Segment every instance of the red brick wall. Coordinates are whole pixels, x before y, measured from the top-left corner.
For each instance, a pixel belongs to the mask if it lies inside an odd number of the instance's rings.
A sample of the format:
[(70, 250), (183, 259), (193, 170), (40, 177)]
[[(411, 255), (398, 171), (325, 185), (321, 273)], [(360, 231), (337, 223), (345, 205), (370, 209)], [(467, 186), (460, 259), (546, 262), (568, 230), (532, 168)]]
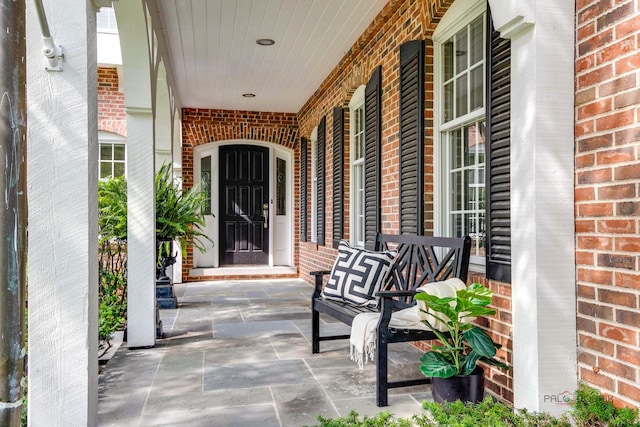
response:
[[(381, 199), (383, 232), (395, 233), (399, 231), (399, 77), (399, 48), (403, 42), (418, 39), (425, 40), (425, 189), (425, 230), (427, 234), (433, 233), (434, 188), (433, 183), (433, 107), (433, 66), (434, 56), (431, 36), (439, 21), (453, 1), (434, 0), (428, 1), (403, 0), (389, 2), (370, 26), (299, 112), (300, 135), (309, 138), (314, 127), (318, 125), (322, 116), (326, 116), (327, 141), (326, 164), (326, 247), (310, 242), (300, 243), (300, 277), (311, 283), (310, 271), (331, 268), (338, 252), (331, 247), (333, 206), (332, 191), (332, 108), (336, 106), (347, 107), (354, 91), (361, 85), (366, 83), (375, 67), (382, 65), (382, 190)], [(479, 275), (470, 277), (471, 281), (480, 282), (490, 287), (495, 292), (494, 307), (498, 313), (494, 319), (487, 319), (484, 325), (496, 341), (504, 345), (499, 355), (510, 364), (512, 347), (511, 334), (511, 290), (509, 285), (489, 281)], [(513, 402), (512, 374), (487, 368), (487, 388), (493, 393), (508, 401)], [(348, 161), (349, 135), (345, 132), (345, 172), (347, 176), (345, 191), (345, 207), (349, 205), (349, 170)], [(349, 211), (345, 210), (345, 238), (349, 237)], [(310, 190), (308, 212), (311, 213)], [(426, 348), (429, 344), (423, 343), (421, 347)]]
[(124, 94), (119, 85), (118, 69), (115, 67), (98, 67), (98, 130), (110, 132), (123, 136), (127, 136), (126, 123), (126, 115), (124, 98)]
[(578, 357), (579, 377), (609, 395), (617, 405), (640, 406), (640, 256), (640, 62), (640, 2), (633, 0), (604, 1), (576, 0), (576, 126), (576, 181), (575, 196), (576, 226)]
[[(293, 156), (296, 161), (294, 168), (294, 212), (299, 212), (299, 147), (298, 124), (296, 114), (221, 110), (184, 108), (182, 112), (182, 171), (183, 185), (187, 188), (193, 187), (194, 181), (193, 156), (195, 147), (215, 141), (234, 140), (249, 140), (273, 143), (294, 150)], [(198, 280), (221, 280), (221, 276), (200, 276), (196, 278), (190, 276), (189, 272), (193, 267), (193, 248), (189, 247), (187, 251), (187, 257), (183, 258), (182, 269), (183, 282)], [(299, 217), (294, 214), (294, 235), (296, 239), (294, 246), (294, 265), (298, 264), (298, 255)], [(242, 276), (241, 279), (258, 279), (266, 276)], [(232, 280), (236, 278), (227, 276), (223, 278)], [(281, 277), (292, 277), (292, 275), (282, 275)]]

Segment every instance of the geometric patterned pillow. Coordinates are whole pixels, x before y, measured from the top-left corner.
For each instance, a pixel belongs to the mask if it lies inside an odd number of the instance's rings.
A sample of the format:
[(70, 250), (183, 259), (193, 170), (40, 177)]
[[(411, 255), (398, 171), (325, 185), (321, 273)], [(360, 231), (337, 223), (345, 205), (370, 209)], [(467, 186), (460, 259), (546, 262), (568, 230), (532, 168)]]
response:
[(327, 299), (339, 300), (358, 305), (376, 305), (378, 298), (374, 295), (382, 287), (398, 253), (394, 251), (374, 252), (351, 247), (347, 241), (341, 240), (338, 249), (338, 256), (335, 261), (328, 281), (323, 290), (322, 296)]

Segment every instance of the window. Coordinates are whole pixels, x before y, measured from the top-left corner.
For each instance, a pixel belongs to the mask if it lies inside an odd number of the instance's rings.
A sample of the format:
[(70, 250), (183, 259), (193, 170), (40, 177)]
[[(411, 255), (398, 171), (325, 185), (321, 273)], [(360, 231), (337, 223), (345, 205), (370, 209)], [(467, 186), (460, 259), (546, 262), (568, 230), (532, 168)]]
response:
[(313, 131), (311, 137), (311, 242), (317, 242), (317, 223), (318, 185), (318, 179), (317, 175), (318, 169), (317, 160), (318, 130), (316, 126)]
[[(466, 1), (453, 3), (476, 4), (473, 8), (464, 7), (456, 9), (452, 7), (443, 20), (434, 35), (436, 59), (437, 110), (439, 114), (436, 134), (439, 140), (440, 167), (439, 204), (441, 208), (438, 227), (443, 235), (454, 237), (470, 235), (473, 240), (470, 262), (483, 269), (485, 252), (485, 88), (485, 25), (484, 2)], [(450, 12), (458, 15), (458, 19), (451, 19)]]
[(102, 7), (97, 14), (97, 23), (96, 21), (97, 28), (97, 32), (104, 33), (117, 33), (118, 31), (115, 13), (113, 7), (106, 8)]
[(99, 132), (99, 178), (105, 178), (121, 176), (126, 176), (126, 146), (124, 138), (116, 134), (105, 132)]
[(365, 145), (364, 104), (365, 85), (358, 87), (349, 104), (350, 156), (351, 194), (350, 200), (351, 224), (351, 244), (358, 247), (364, 247), (365, 241), (365, 210), (364, 197), (365, 187), (364, 183)]

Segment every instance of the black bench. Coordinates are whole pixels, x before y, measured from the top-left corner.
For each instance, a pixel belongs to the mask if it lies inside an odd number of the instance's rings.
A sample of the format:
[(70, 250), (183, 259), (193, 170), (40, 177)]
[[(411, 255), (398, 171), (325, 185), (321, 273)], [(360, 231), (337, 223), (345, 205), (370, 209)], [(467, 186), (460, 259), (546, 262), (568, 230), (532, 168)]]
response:
[(320, 313), (325, 313), (350, 326), (355, 316), (361, 313), (380, 311), (381, 315), (377, 328), (376, 365), (376, 396), (377, 406), (388, 406), (388, 389), (430, 383), (430, 378), (422, 377), (417, 379), (389, 382), (387, 361), (388, 355), (387, 345), (391, 343), (431, 340), (437, 338), (433, 332), (422, 330), (400, 330), (389, 327), (392, 312), (414, 305), (415, 289), (427, 283), (457, 277), (466, 283), (468, 271), (471, 242), (470, 236), (459, 238), (450, 238), (410, 235), (390, 235), (377, 233), (375, 247), (377, 251), (388, 249), (396, 249), (398, 253), (395, 263), (389, 273), (384, 290), (377, 293), (380, 298), (380, 303), (378, 309), (353, 305), (334, 300), (322, 299), (323, 276), (330, 274), (330, 271), (317, 271), (309, 273), (315, 277), (315, 288), (312, 299), (312, 353), (320, 353), (320, 341), (344, 339), (349, 339), (349, 335), (320, 336)]

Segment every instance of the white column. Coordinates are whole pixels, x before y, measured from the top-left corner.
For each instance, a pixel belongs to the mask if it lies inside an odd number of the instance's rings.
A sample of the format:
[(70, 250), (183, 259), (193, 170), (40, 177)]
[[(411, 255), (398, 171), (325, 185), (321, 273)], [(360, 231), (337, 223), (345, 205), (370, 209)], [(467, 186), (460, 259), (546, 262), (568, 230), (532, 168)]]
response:
[(518, 408), (559, 413), (569, 409), (562, 399), (577, 388), (574, 214), (574, 139), (573, 135), (574, 63), (574, 2), (551, 0), (524, 1), (490, 0), (496, 28), (512, 40), (511, 77), (511, 199), (514, 404)]
[(127, 344), (129, 348), (155, 346), (155, 228), (154, 161), (154, 115), (151, 95), (150, 42), (145, 9), (142, 0), (113, 2), (119, 31), (123, 64), (125, 103), (127, 115), (127, 172), (128, 194), (128, 297)]
[(173, 136), (172, 131), (173, 125), (171, 111), (171, 105), (169, 91), (167, 84), (166, 75), (164, 67), (164, 63), (160, 63), (157, 82), (155, 103), (156, 109), (156, 120), (155, 127), (156, 131), (155, 142), (156, 164), (158, 168), (164, 163), (172, 163), (173, 159), (172, 146), (172, 140)]
[(155, 309), (156, 305), (155, 292), (155, 204), (154, 181), (155, 173), (153, 139), (153, 122), (151, 109), (146, 109), (127, 107), (127, 146), (128, 238), (128, 298), (127, 345), (131, 348), (155, 346), (156, 329)]
[(62, 72), (46, 72), (42, 50), (41, 33), (33, 2), (27, 2), (27, 59), (28, 151), (28, 185), (29, 221), (28, 232), (29, 370), (28, 402), (29, 426), (97, 426), (98, 331), (97, 322), (98, 297), (97, 186), (97, 91), (95, 10), (91, 2), (84, 0), (43, 1), (50, 29), (56, 43), (63, 46), (65, 57)]

